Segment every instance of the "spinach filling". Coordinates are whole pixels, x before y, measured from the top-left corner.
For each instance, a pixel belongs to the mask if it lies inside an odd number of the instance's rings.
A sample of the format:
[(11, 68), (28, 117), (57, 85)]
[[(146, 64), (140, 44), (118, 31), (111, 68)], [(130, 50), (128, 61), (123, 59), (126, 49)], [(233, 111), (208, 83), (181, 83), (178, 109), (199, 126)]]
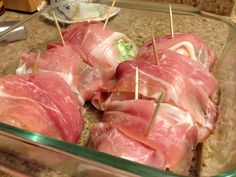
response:
[(124, 39), (119, 39), (116, 43), (118, 48), (120, 52), (120, 60), (121, 62), (134, 57), (135, 55), (132, 44), (123, 40)]

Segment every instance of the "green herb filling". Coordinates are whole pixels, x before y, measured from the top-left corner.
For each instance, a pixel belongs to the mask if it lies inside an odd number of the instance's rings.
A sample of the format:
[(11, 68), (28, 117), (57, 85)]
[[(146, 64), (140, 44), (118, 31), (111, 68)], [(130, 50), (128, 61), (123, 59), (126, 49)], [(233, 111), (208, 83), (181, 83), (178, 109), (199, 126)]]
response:
[(122, 62), (134, 57), (135, 55), (132, 44), (130, 44), (130, 43), (123, 40), (124, 39), (119, 39), (116, 43), (118, 48), (120, 52), (120, 61)]

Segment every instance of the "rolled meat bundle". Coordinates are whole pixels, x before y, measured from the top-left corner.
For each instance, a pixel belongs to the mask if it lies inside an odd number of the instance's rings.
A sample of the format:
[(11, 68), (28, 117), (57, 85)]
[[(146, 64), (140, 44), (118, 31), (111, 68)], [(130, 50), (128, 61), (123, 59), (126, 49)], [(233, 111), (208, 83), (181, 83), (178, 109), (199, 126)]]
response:
[(183, 174), (187, 175), (197, 142), (197, 126), (191, 114), (176, 107), (169, 104), (162, 103), (156, 116), (156, 119), (148, 133), (148, 128), (156, 105), (155, 101), (149, 100), (140, 100), (135, 100), (115, 101), (110, 104), (102, 119), (103, 123), (99, 123), (94, 126), (91, 131), (91, 136), (89, 142), (89, 147), (104, 152), (123, 158), (141, 163), (161, 169), (169, 169), (169, 170), (179, 174)]
[(191, 113), (194, 118), (199, 125), (199, 132), (198, 141), (203, 142), (214, 130), (215, 126), (215, 122), (217, 118), (218, 112), (217, 106), (212, 102), (201, 87), (197, 85), (190, 79), (182, 74), (182, 73), (167, 67), (164, 67), (160, 65), (155, 65), (151, 64), (141, 61), (127, 61), (120, 64), (117, 69), (117, 76), (116, 80), (110, 82), (104, 87), (104, 91), (100, 91), (92, 100), (93, 105), (99, 109), (106, 110), (110, 103), (115, 100), (119, 100), (130, 99), (134, 98), (135, 88), (135, 68), (138, 67), (139, 69), (139, 90), (140, 98), (147, 99), (158, 99), (162, 92), (164, 94), (164, 98), (163, 102), (167, 103), (172, 104)]
[(79, 23), (72, 25), (66, 29), (63, 33), (64, 40), (69, 43), (76, 46), (80, 46), (87, 56), (92, 65), (99, 70), (102, 77), (105, 81), (110, 79), (113, 77), (116, 68), (119, 63), (125, 60), (132, 59), (136, 56), (138, 51), (136, 46), (134, 42), (122, 33), (116, 32), (108, 28), (103, 29), (104, 24), (100, 22), (86, 22), (82, 23)]
[(114, 76), (117, 65), (124, 60), (133, 59), (137, 53), (137, 48), (134, 42), (122, 33), (112, 31), (111, 29), (107, 29), (103, 30), (103, 23), (97, 22), (82, 22), (71, 25), (63, 32), (63, 36), (66, 45), (62, 47), (60, 43), (52, 43), (48, 45), (48, 50), (41, 53), (39, 61), (36, 61), (37, 55), (36, 53), (27, 54), (23, 54), (20, 60), (20, 64), (16, 72), (19, 74), (31, 73), (35, 65), (37, 66), (38, 72), (54, 72), (61, 76), (70, 85), (73, 92), (77, 94), (81, 103), (83, 104), (87, 101), (90, 101), (96, 92), (98, 90), (102, 87), (103, 83), (109, 80)]
[[(187, 57), (171, 50), (167, 49), (162, 49), (157, 51), (158, 56), (157, 56), (160, 61), (159, 65), (180, 72), (184, 75), (192, 80), (195, 84), (200, 86), (206, 93), (210, 98), (214, 97), (217, 93), (218, 87), (218, 83), (214, 76), (205, 68), (202, 65), (195, 61), (190, 59)], [(145, 54), (145, 56), (139, 56), (135, 59), (138, 60), (144, 61), (148, 63), (157, 64), (156, 57), (154, 56), (154, 52), (150, 52)]]
[[(177, 34), (173, 37), (170, 35), (162, 36), (155, 39), (155, 42), (158, 50), (163, 49), (169, 49), (187, 57), (199, 63), (203, 66), (208, 70), (210, 70), (214, 63), (216, 59), (216, 57), (214, 53), (205, 43), (202, 39), (194, 34), (190, 33), (188, 34)], [(149, 41), (145, 43), (143, 47), (140, 50), (138, 56), (144, 58), (148, 55), (153, 52), (152, 40), (149, 40)]]
[(76, 48), (72, 45), (68, 44), (69, 45), (63, 46), (58, 45), (44, 52), (41, 52), (38, 60), (37, 57), (37, 53), (26, 54), (22, 54), (20, 60), (20, 64), (16, 71), (17, 74), (21, 74), (32, 73), (33, 68), (37, 66), (37, 72), (43, 73), (41, 72), (47, 73), (51, 72), (56, 74), (65, 80), (71, 88), (71, 89), (78, 97), (81, 103), (84, 104), (86, 101), (91, 99), (94, 95), (94, 94), (102, 85), (101, 75), (97, 69), (88, 64), (87, 59), (84, 53), (80, 48)]
[(18, 76), (16, 75), (9, 75), (0, 78), (0, 122), (9, 124), (21, 128), (47, 136), (73, 143), (75, 143), (79, 140), (83, 127), (82, 107), (75, 96), (71, 91), (70, 88), (64, 80), (56, 74), (52, 73), (39, 73), (35, 75), (30, 74)]

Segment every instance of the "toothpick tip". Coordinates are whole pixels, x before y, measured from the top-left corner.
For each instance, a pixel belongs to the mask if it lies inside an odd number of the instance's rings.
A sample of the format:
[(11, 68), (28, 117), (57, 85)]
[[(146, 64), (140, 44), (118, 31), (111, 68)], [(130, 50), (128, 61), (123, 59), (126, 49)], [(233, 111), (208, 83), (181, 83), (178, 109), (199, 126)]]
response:
[(53, 10), (52, 12), (56, 26), (62, 42), (63, 47), (64, 45), (65, 47), (65, 43), (60, 27), (56, 16)]
[(139, 90), (138, 92), (139, 84), (138, 86), (139, 82), (139, 69), (136, 65), (135, 70), (135, 100), (138, 100), (138, 96)]
[(157, 54), (157, 49), (155, 39), (152, 33), (152, 38), (153, 48), (155, 60), (157, 65), (160, 65), (160, 61)]
[(169, 4), (169, 8), (170, 22), (171, 33), (172, 39), (174, 37), (174, 33), (173, 20), (173, 14), (172, 16), (173, 12), (172, 14), (172, 8), (171, 4)]
[(106, 27), (109, 19), (110, 17), (110, 15), (114, 6), (116, 2), (116, 0), (113, 0), (112, 4), (110, 8), (106, 19), (103, 27), (103, 29), (104, 31)]
[(162, 90), (161, 93), (158, 99), (155, 100), (156, 104), (153, 115), (152, 116), (151, 120), (149, 124), (146, 132), (145, 135), (147, 137), (152, 129), (153, 126), (156, 121), (157, 117), (161, 104), (163, 100), (164, 93)]
[(35, 63), (32, 70), (32, 74), (35, 75), (37, 73), (38, 69), (38, 65), (41, 53), (42, 52), (38, 51), (35, 61)]

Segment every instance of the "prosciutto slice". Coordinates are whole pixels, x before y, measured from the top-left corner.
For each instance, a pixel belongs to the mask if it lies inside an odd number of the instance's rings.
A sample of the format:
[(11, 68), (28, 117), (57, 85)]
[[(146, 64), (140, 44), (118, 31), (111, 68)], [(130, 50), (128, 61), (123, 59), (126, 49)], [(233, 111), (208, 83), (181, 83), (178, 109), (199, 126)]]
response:
[(194, 84), (191, 79), (187, 78), (181, 73), (163, 66), (155, 65), (140, 61), (128, 61), (120, 64), (117, 70), (117, 78), (115, 81), (111, 81), (106, 87), (104, 86), (104, 91), (102, 91), (95, 96), (92, 101), (95, 107), (100, 108), (98, 109), (106, 110), (108, 106), (112, 101), (117, 100), (131, 99), (134, 98), (135, 86), (135, 68), (138, 67), (139, 69), (139, 90), (140, 98), (151, 99), (157, 100), (161, 94), (164, 93), (164, 102), (167, 103), (172, 104), (191, 113), (194, 118), (199, 125), (199, 134), (198, 141), (203, 142), (213, 131), (215, 127), (214, 125), (217, 117), (217, 107), (209, 98), (201, 87)]
[(75, 47), (69, 44), (63, 47), (58, 45), (44, 52), (40, 53), (40, 57), (41, 58), (37, 59), (37, 53), (23, 54), (20, 59), (20, 64), (16, 72), (18, 74), (22, 74), (31, 73), (34, 67), (37, 67), (37, 72), (43, 72), (45, 73), (52, 72), (58, 75), (66, 81), (69, 85), (74, 93), (76, 93), (81, 103), (84, 104), (88, 100), (89, 100), (93, 97), (95, 92), (102, 86), (102, 80), (99, 71), (95, 68), (89, 65), (87, 59), (85, 55), (79, 47), (75, 48)]
[[(201, 38), (193, 34), (175, 34), (175, 35), (172, 39), (171, 35), (162, 36), (155, 39), (156, 45), (158, 50), (163, 49), (169, 49), (185, 56), (190, 58), (204, 66), (205, 68), (209, 70), (212, 66), (216, 58), (215, 54), (213, 52), (204, 42)], [(152, 40), (150, 40), (141, 48), (139, 52), (138, 57), (146, 58), (146, 55), (148, 55), (153, 52)]]
[[(128, 100), (124, 101), (115, 101), (110, 104), (108, 110), (104, 113), (103, 120), (105, 123), (96, 125), (92, 130), (91, 137), (90, 146), (100, 151), (112, 154), (117, 156), (135, 161), (158, 168), (163, 169), (169, 168), (172, 171), (181, 174), (188, 174), (189, 166), (191, 160), (193, 156), (193, 151), (197, 143), (197, 127), (190, 113), (184, 111), (178, 108), (168, 104), (161, 104), (155, 122), (147, 135), (146, 133), (155, 109), (155, 102), (148, 100)], [(139, 150), (134, 151), (135, 148)]]
[[(160, 61), (160, 65), (167, 68), (175, 70), (180, 72), (184, 75), (192, 80), (195, 84), (200, 86), (206, 93), (209, 97), (214, 97), (217, 93), (218, 87), (218, 83), (214, 76), (200, 64), (197, 62), (193, 60), (191, 60), (187, 57), (170, 50), (163, 49), (156, 52), (158, 52), (158, 57)], [(137, 57), (137, 60), (140, 60), (148, 62), (154, 64), (157, 62), (154, 56), (154, 52), (149, 52), (151, 53), (146, 53), (145, 55)]]
[(65, 40), (73, 45), (81, 47), (87, 56), (88, 59), (94, 67), (98, 69), (104, 81), (111, 79), (115, 72), (117, 65), (122, 61), (121, 54), (119, 49), (117, 45), (117, 41), (121, 39), (131, 44), (133, 55), (124, 59), (131, 59), (135, 57), (137, 53), (137, 48), (133, 41), (123, 34), (118, 32), (115, 32), (108, 28), (103, 29), (104, 24), (99, 22), (85, 22), (83, 23), (77, 23), (70, 26), (63, 32), (63, 36)]
[(23, 75), (17, 76), (11, 75), (5, 76), (0, 78), (0, 122), (6, 123), (35, 132), (41, 133), (41, 134), (73, 143), (77, 143), (83, 128), (82, 107), (79, 103), (67, 84), (63, 79), (56, 74), (48, 72), (50, 73), (39, 73), (36, 75)]
[(102, 152), (116, 156), (122, 158), (140, 163), (160, 169), (164, 169), (166, 164), (164, 153), (162, 151), (153, 149), (135, 140), (125, 135), (117, 129), (110, 125), (111, 124), (101, 123), (97, 123), (92, 127), (90, 135), (89, 145), (88, 147), (96, 150)]
[[(56, 126), (51, 120), (45, 109), (40, 105), (34, 101), (32, 101), (28, 99), (19, 99), (9, 95), (5, 95), (4, 93), (1, 93), (0, 104), (0, 122), (14, 126), (23, 129), (41, 134), (45, 136), (51, 137), (57, 139), (62, 140), (62, 138), (59, 131)], [(4, 94), (5, 96), (2, 95)]]

